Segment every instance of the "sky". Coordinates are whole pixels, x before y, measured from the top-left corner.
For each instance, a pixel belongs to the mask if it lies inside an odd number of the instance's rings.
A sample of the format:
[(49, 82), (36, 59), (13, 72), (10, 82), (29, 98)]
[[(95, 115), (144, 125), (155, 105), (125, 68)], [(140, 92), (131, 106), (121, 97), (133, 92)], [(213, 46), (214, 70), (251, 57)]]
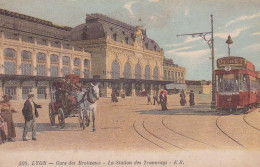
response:
[[(186, 68), (186, 79), (191, 80), (211, 80), (212, 71), (211, 62), (211, 51), (206, 41), (198, 36), (175, 36), (179, 34), (206, 32), (211, 32), (211, 19), (210, 15), (213, 14), (214, 42), (215, 60), (228, 55), (228, 51), (226, 41), (229, 34), (234, 42), (231, 46), (231, 56), (238, 56), (243, 57), (255, 64), (256, 70), (260, 71), (260, 0), (0, 0), (0, 8), (47, 20), (59, 25), (74, 27), (85, 22), (86, 14), (97, 13), (101, 13), (113, 18), (135, 26), (138, 25), (146, 29), (148, 37), (156, 41), (164, 51), (165, 58), (172, 58), (175, 64)], [(210, 40), (210, 35), (205, 37)]]

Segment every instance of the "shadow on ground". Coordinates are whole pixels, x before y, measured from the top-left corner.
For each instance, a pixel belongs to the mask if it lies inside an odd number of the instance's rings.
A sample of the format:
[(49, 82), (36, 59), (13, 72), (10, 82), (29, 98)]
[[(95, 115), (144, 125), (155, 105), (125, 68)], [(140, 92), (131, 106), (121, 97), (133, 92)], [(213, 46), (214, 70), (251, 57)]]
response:
[(237, 112), (221, 111), (213, 110), (210, 108), (210, 104), (206, 103), (198, 103), (197, 105), (193, 106), (184, 106), (180, 108), (179, 107), (174, 109), (175, 108), (168, 108), (168, 110), (147, 110), (135, 111), (141, 114), (154, 115), (196, 115), (203, 116), (214, 115), (219, 116), (234, 115), (240, 115), (245, 114), (241, 112)]

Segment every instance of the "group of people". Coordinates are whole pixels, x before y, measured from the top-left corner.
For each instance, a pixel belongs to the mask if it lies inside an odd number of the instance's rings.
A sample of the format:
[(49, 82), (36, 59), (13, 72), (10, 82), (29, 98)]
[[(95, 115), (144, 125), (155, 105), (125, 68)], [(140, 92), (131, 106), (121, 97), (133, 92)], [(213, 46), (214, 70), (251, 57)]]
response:
[[(12, 106), (10, 102), (11, 96), (7, 94), (3, 95), (3, 99), (0, 103), (0, 144), (7, 142), (11, 142), (15, 141), (16, 135), (16, 133), (13, 118), (13, 113), (17, 113), (17, 112)], [(25, 121), (23, 133), (22, 138), (23, 141), (27, 141), (27, 138), (26, 138), (28, 131), (31, 126), (32, 129), (32, 140), (36, 140), (36, 119), (39, 115), (37, 109), (37, 108), (41, 108), (41, 105), (36, 104), (34, 101), (34, 94), (29, 92), (28, 97), (28, 98), (25, 102), (22, 111), (23, 116)]]
[[(158, 98), (158, 94), (156, 93), (154, 93), (153, 98), (154, 102), (153, 105), (157, 104), (156, 103), (156, 101), (158, 105), (161, 104), (162, 110), (167, 110), (167, 91), (164, 90), (160, 92), (159, 101)], [(186, 105), (186, 96), (183, 90), (182, 90), (180, 94), (180, 103), (182, 106)], [(191, 90), (189, 96), (190, 100), (189, 98), (190, 107), (191, 106), (195, 105), (194, 97), (194, 93), (193, 90)], [(151, 98), (149, 92), (147, 95), (148, 106), (150, 103), (152, 106), (152, 103)]]

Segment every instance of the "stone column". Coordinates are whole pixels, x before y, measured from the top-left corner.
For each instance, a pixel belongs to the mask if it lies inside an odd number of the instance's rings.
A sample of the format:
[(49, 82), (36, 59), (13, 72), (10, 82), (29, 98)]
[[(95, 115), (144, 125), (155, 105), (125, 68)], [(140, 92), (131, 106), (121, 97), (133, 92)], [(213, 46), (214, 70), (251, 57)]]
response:
[(37, 75), (37, 63), (36, 52), (35, 49), (32, 53), (32, 75), (35, 76)]
[(70, 57), (70, 74), (74, 74), (74, 58), (75, 58), (72, 54)]
[(62, 62), (62, 56), (63, 55), (59, 54), (59, 61), (58, 74), (59, 77), (62, 77), (63, 73), (62, 72), (62, 65), (63, 67)]
[(46, 60), (46, 68), (45, 66), (46, 70), (45, 68), (46, 72), (46, 76), (50, 76), (50, 55), (49, 51), (47, 51)]
[(80, 70), (80, 78), (84, 78), (84, 59), (82, 55), (81, 59)]

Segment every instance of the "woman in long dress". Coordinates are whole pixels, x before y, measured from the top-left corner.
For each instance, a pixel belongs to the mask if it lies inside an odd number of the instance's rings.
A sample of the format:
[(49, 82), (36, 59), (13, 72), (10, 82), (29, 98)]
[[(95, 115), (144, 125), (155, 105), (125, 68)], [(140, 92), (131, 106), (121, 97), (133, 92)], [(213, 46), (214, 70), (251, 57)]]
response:
[(11, 96), (7, 94), (3, 96), (3, 101), (0, 102), (1, 117), (2, 117), (7, 124), (8, 131), (8, 135), (7, 137), (8, 141), (14, 141), (14, 139), (16, 136), (15, 128), (14, 125), (13, 118), (12, 114), (17, 112), (12, 108), (12, 107), (9, 101), (11, 97)]

